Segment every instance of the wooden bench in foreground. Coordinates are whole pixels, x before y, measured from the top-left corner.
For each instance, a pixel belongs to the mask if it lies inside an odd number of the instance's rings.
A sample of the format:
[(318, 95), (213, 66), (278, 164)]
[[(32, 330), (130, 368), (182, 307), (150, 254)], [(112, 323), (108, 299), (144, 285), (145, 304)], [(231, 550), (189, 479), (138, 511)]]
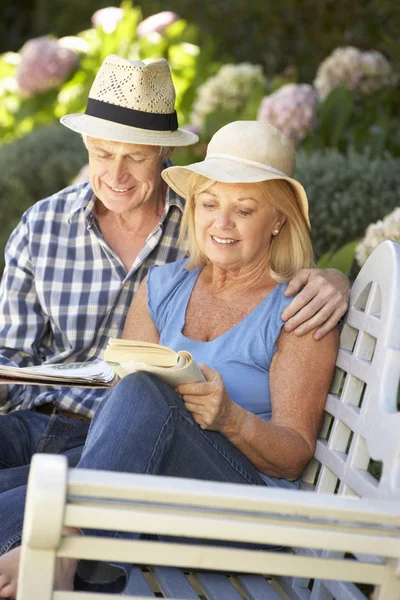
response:
[[(57, 556), (133, 564), (123, 596), (133, 598), (174, 598), (182, 600), (267, 600), (271, 599), (310, 600), (400, 600), (400, 415), (398, 401), (400, 370), (400, 244), (385, 241), (371, 255), (352, 287), (350, 306), (342, 332), (334, 382), (326, 404), (325, 417), (314, 457), (305, 472), (301, 491), (284, 490), (151, 476), (68, 469), (64, 456), (36, 455), (32, 461), (24, 526), (18, 600), (87, 600), (115, 598), (115, 594), (53, 591), (54, 564)], [(89, 537), (62, 537), (62, 525), (170, 536), (169, 542), (155, 539), (124, 540)], [(284, 551), (225, 547), (222, 542), (246, 542), (284, 547)], [(203, 539), (202, 544), (173, 541), (174, 536)], [(219, 540), (222, 545), (212, 545), (212, 540)]]

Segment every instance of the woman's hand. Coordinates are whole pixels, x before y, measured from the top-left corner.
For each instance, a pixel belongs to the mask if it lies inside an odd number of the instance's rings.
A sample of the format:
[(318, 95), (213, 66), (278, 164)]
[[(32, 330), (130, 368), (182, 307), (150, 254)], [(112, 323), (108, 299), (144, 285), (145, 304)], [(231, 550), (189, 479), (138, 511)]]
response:
[(219, 372), (206, 365), (199, 363), (199, 366), (206, 380), (205, 382), (191, 383), (182, 384), (178, 386), (177, 391), (182, 397), (187, 409), (202, 429), (206, 429), (218, 431), (222, 433), (232, 423), (235, 408), (240, 408), (230, 399), (221, 376)]

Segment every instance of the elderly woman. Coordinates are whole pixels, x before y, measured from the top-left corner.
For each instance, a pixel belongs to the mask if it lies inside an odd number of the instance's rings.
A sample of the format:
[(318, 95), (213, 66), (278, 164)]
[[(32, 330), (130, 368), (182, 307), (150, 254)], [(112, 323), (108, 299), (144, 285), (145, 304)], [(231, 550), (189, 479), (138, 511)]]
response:
[[(338, 331), (332, 331), (318, 342), (312, 332), (302, 337), (284, 331), (281, 313), (290, 300), (285, 294), (287, 283), (299, 269), (312, 265), (307, 198), (304, 189), (292, 176), (296, 164), (293, 146), (277, 129), (264, 122), (241, 121), (229, 124), (218, 131), (210, 142), (206, 160), (189, 166), (167, 168), (162, 175), (169, 185), (187, 199), (181, 236), (189, 235), (189, 259), (162, 266), (153, 266), (137, 292), (127, 317), (124, 337), (164, 344), (176, 350), (189, 350), (200, 365), (206, 381), (180, 385), (176, 391), (152, 375), (141, 373), (127, 376), (116, 385), (95, 414), (78, 467), (157, 474), (264, 486), (297, 487), (300, 476), (313, 454), (334, 367), (338, 341)], [(75, 562), (64, 562), (59, 584), (71, 588)]]

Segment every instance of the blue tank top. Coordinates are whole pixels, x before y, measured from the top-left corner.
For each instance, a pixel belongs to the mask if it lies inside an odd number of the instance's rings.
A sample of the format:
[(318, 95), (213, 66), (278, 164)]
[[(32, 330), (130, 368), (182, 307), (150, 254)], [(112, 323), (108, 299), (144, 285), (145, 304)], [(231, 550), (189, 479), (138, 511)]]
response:
[[(269, 368), (276, 349), (276, 342), (284, 323), (280, 317), (284, 309), (293, 299), (284, 295), (287, 285), (279, 284), (238, 324), (220, 336), (210, 341), (199, 341), (186, 337), (182, 332), (185, 322), (186, 310), (192, 291), (202, 269), (186, 270), (187, 259), (160, 266), (153, 265), (148, 272), (147, 288), (148, 306), (151, 317), (160, 335), (159, 343), (175, 350), (188, 350), (197, 362), (205, 363), (220, 373), (230, 397), (236, 403), (246, 410), (268, 421), (271, 417), (271, 402), (269, 384)], [(290, 482), (284, 479), (276, 479), (259, 473), (268, 485), (283, 487), (298, 487), (298, 482)]]

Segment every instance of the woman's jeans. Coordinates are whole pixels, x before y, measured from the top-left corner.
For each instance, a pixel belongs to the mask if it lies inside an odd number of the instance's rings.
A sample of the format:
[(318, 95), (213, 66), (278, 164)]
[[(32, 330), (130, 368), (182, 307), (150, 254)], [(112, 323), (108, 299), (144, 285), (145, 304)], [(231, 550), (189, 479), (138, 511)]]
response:
[[(143, 373), (137, 373), (123, 378), (104, 399), (97, 410), (90, 426), (85, 446), (77, 467), (124, 472), (156, 474), (205, 480), (258, 485), (265, 485), (254, 466), (220, 433), (202, 429), (197, 425), (178, 394), (171, 388), (156, 377)], [(0, 527), (0, 550), (10, 543), (10, 528), (14, 539), (22, 527), (25, 487), (20, 487), (0, 496), (0, 518), (9, 520), (10, 527)], [(120, 535), (113, 532), (101, 531), (100, 535), (111, 536)], [(121, 537), (130, 535), (121, 533)]]

